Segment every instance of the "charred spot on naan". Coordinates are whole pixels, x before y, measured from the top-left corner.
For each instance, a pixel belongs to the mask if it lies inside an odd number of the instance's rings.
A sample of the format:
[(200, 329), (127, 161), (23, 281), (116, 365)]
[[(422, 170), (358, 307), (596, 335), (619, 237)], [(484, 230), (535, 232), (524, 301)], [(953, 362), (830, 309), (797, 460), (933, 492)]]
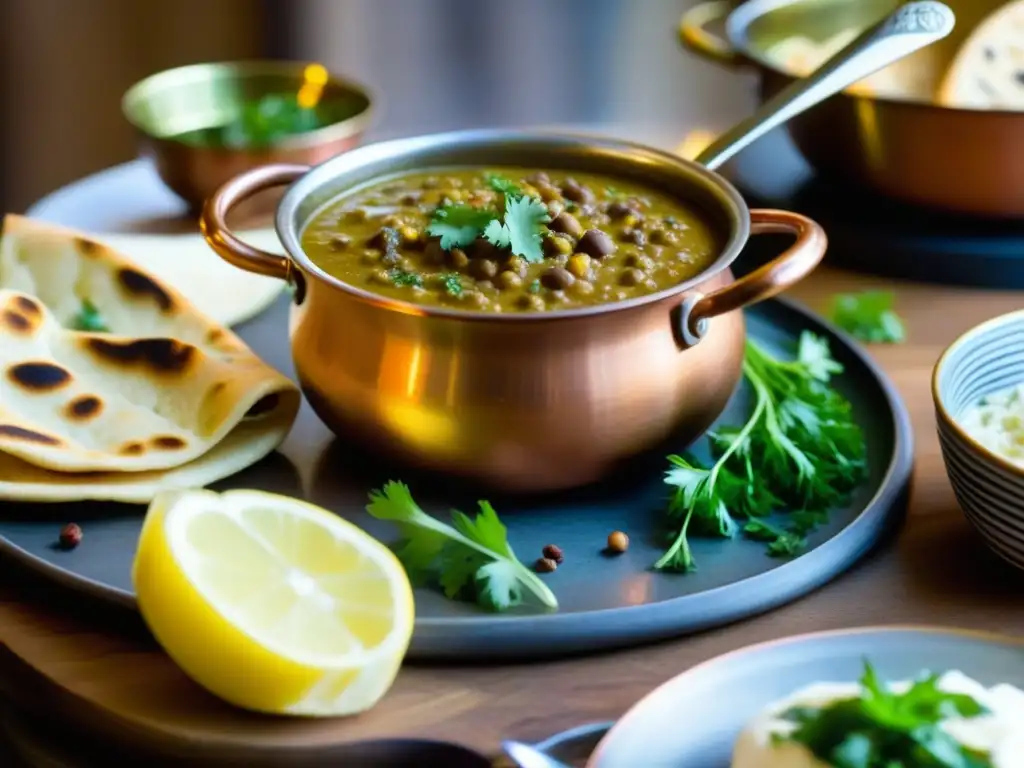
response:
[(176, 339), (164, 338), (154, 338), (129, 341), (116, 341), (95, 337), (85, 337), (81, 342), (86, 350), (102, 362), (124, 367), (145, 367), (158, 374), (182, 375), (187, 373), (198, 362), (197, 349)]
[(68, 419), (72, 421), (86, 421), (95, 417), (101, 413), (103, 406), (103, 402), (97, 396), (91, 395), (82, 395), (72, 400), (65, 408), (65, 414)]
[(187, 447), (187, 442), (183, 439), (177, 436), (171, 435), (161, 435), (151, 439), (151, 445), (158, 450), (180, 450)]
[(0, 424), (0, 439), (4, 438), (42, 445), (55, 446), (63, 444), (59, 439), (50, 435), (30, 429), (11, 424)]
[(275, 392), (264, 396), (257, 401), (246, 413), (243, 418), (248, 419), (257, 418), (271, 412), (277, 408), (280, 403), (280, 394)]
[(0, 313), (0, 328), (21, 335), (30, 335), (42, 322), (42, 311), (39, 305), (30, 297), (18, 295), (12, 298)]
[(81, 255), (88, 258), (93, 258), (97, 256), (102, 252), (103, 248), (101, 244), (83, 237), (77, 236), (73, 238), (75, 250)]
[(40, 317), (43, 311), (37, 302), (28, 296), (21, 295), (14, 298), (13, 302), (16, 308), (28, 316), (33, 317)]
[(12, 365), (7, 370), (7, 378), (16, 386), (31, 393), (44, 393), (54, 391), (70, 384), (73, 378), (70, 372), (56, 364), (45, 361), (31, 361)]
[(140, 442), (136, 441), (132, 441), (124, 444), (119, 448), (118, 453), (119, 455), (128, 456), (136, 456), (145, 453), (145, 446)]
[(143, 273), (131, 268), (121, 268), (117, 274), (118, 280), (123, 288), (130, 294), (141, 297), (148, 297), (154, 300), (162, 312), (169, 313), (175, 308), (174, 302), (170, 295), (157, 283)]

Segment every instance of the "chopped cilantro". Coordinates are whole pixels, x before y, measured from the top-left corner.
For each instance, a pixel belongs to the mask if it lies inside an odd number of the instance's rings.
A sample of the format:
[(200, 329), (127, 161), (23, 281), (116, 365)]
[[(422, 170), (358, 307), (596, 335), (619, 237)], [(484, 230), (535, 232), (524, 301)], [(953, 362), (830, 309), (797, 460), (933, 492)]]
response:
[(457, 273), (445, 273), (438, 275), (438, 279), (445, 292), (451, 296), (460, 296), (463, 292), (462, 277)]
[(89, 299), (83, 299), (80, 311), (72, 320), (72, 325), (73, 329), (79, 331), (106, 333), (110, 331), (106, 325), (99, 311)]
[(960, 743), (942, 727), (942, 721), (952, 717), (970, 719), (987, 714), (987, 709), (969, 695), (947, 692), (938, 687), (939, 675), (927, 675), (917, 680), (906, 692), (896, 693), (880, 681), (871, 665), (866, 661), (859, 695), (835, 701), (822, 707), (798, 707), (785, 712), (781, 717), (796, 726), (790, 733), (773, 735), (773, 743), (794, 742), (802, 745), (823, 763), (841, 768), (895, 768), (899, 766), (926, 768), (993, 768), (992, 754)]
[(893, 309), (894, 297), (893, 292), (873, 290), (838, 295), (834, 298), (831, 314), (834, 323), (861, 341), (869, 343), (899, 343), (905, 341), (905, 328), (902, 320)]
[(441, 206), (435, 210), (430, 224), (427, 229), (428, 234), (439, 237), (441, 247), (446, 250), (458, 247), (467, 247), (475, 241), (492, 220), (498, 216), (495, 212), (460, 203)]
[(399, 286), (405, 286), (422, 287), (423, 283), (422, 276), (416, 273), (395, 268), (389, 271), (388, 275), (394, 285)]
[(541, 284), (539, 279), (534, 279), (527, 287), (528, 292), (535, 294), (540, 292), (541, 288)]

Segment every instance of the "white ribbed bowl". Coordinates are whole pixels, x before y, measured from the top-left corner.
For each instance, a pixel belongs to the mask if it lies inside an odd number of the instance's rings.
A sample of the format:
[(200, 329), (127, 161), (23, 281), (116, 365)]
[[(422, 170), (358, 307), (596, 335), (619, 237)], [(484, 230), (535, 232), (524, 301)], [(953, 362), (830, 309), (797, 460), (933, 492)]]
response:
[(935, 366), (932, 383), (938, 432), (944, 463), (958, 501), (967, 518), (994, 552), (1015, 566), (1024, 570), (1024, 469), (990, 450), (968, 434), (958, 421), (968, 407), (983, 397), (1024, 382), (1024, 311), (1016, 311), (987, 321), (969, 330), (946, 349)]

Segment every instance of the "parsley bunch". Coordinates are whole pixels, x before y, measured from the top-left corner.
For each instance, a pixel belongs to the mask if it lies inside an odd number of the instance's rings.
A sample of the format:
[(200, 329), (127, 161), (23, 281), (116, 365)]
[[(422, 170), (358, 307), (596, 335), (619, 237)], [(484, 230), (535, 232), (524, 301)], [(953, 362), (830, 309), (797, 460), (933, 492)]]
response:
[(992, 768), (990, 755), (973, 750), (960, 744), (941, 727), (941, 721), (952, 717), (971, 718), (986, 714), (987, 710), (969, 695), (945, 692), (938, 688), (938, 675), (929, 675), (917, 681), (904, 693), (894, 693), (881, 683), (870, 664), (866, 663), (859, 697), (840, 700), (821, 708), (794, 708), (781, 717), (797, 726), (791, 733), (774, 737), (775, 742), (795, 742), (803, 745), (818, 759), (837, 768)]
[(904, 341), (906, 334), (903, 321), (893, 309), (895, 300), (893, 292), (872, 290), (855, 293), (839, 294), (834, 298), (831, 313), (831, 320), (838, 326), (859, 340), (868, 343), (899, 343)]
[[(807, 331), (800, 336), (796, 360), (786, 361), (772, 357), (751, 340), (747, 342), (743, 371), (753, 390), (755, 402), (748, 420), (740, 427), (725, 427), (709, 435), (715, 462), (708, 468), (694, 459), (673, 455), (664, 482), (674, 489), (667, 510), (674, 527), (671, 545), (655, 565), (656, 569), (689, 572), (696, 567), (689, 545), (689, 535), (734, 538), (741, 530), (747, 537), (766, 542), (772, 556), (793, 556), (806, 546), (805, 536), (826, 521), (828, 508), (844, 501), (866, 474), (866, 446), (859, 426), (853, 421), (851, 403), (829, 384), (832, 375), (842, 371), (842, 366), (832, 358), (826, 341)], [(786, 527), (778, 527), (763, 519), (784, 506), (791, 509)]]
[(533, 263), (543, 260), (542, 239), (544, 227), (550, 220), (548, 209), (541, 201), (526, 194), (511, 181), (500, 176), (491, 175), (486, 178), (492, 189), (499, 193), (502, 202), (501, 211), (458, 203), (438, 207), (434, 212), (427, 233), (440, 239), (440, 245), (445, 250), (467, 247), (481, 237), (498, 247), (510, 249), (513, 254)]
[(557, 599), (539, 577), (517, 559), (508, 541), (506, 528), (488, 501), (478, 501), (479, 513), (474, 519), (456, 509), (451, 511), (452, 525), (448, 525), (422, 511), (413, 499), (407, 485), (391, 480), (380, 490), (371, 491), (367, 512), (375, 518), (390, 521), (397, 525), (404, 537), (395, 552), (413, 582), (437, 582), (449, 599), (471, 599), (489, 610), (501, 611), (523, 603), (525, 590), (546, 607), (557, 608)]

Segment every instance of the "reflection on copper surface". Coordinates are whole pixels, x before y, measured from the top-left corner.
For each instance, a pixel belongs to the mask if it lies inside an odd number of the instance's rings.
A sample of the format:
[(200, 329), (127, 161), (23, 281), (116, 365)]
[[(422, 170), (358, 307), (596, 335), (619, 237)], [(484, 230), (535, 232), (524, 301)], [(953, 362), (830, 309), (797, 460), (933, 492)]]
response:
[(694, 159), (707, 147), (713, 142), (716, 137), (714, 132), (704, 129), (695, 129), (687, 134), (682, 140), (676, 148), (676, 153), (687, 159)]
[(876, 171), (884, 168), (885, 158), (884, 146), (879, 126), (877, 104), (874, 100), (866, 99), (859, 99), (856, 104), (856, 113), (859, 133), (864, 151), (866, 162)]

